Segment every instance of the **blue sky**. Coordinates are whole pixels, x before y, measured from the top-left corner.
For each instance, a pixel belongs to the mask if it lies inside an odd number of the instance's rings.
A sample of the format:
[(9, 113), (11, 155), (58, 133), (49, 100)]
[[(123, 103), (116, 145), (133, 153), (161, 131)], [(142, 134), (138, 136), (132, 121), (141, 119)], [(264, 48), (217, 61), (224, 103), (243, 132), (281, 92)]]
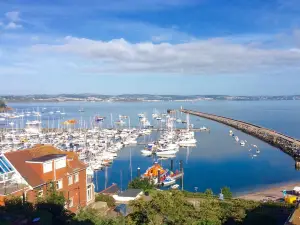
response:
[(47, 94), (68, 93), (92, 93), (111, 94), (134, 93), (167, 94), (215, 94), (254, 95), (299, 94), (300, 78), (300, 4), (299, 0), (178, 0), (64, 0), (41, 1), (26, 0), (0, 0), (0, 79), (2, 84), (0, 94), (26, 94), (43, 93)]

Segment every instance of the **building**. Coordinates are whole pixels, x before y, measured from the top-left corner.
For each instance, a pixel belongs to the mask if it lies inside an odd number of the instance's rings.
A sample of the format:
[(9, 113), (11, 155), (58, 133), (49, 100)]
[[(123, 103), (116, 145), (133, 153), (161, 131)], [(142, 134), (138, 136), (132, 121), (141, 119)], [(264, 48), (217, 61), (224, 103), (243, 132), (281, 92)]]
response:
[(29, 149), (10, 152), (0, 155), (0, 205), (3, 205), (5, 197), (9, 195), (19, 196), (24, 198), (30, 202), (34, 202), (38, 196), (44, 196), (49, 185), (55, 185), (56, 190), (63, 192), (65, 197), (68, 201), (65, 207), (74, 212), (75, 212), (81, 207), (88, 205), (94, 201), (94, 186), (91, 177), (86, 173), (87, 166), (79, 160), (77, 154), (72, 152), (65, 152), (48, 145), (40, 145), (33, 148)]
[(135, 200), (141, 198), (144, 193), (143, 192), (141, 189), (128, 189), (123, 192), (115, 195), (112, 195), (112, 196), (115, 200), (117, 202), (123, 202), (123, 203)]
[(109, 195), (113, 196), (111, 195), (115, 195), (119, 193), (120, 191), (120, 190), (117, 184), (113, 183), (112, 185), (105, 189), (99, 192), (99, 194)]

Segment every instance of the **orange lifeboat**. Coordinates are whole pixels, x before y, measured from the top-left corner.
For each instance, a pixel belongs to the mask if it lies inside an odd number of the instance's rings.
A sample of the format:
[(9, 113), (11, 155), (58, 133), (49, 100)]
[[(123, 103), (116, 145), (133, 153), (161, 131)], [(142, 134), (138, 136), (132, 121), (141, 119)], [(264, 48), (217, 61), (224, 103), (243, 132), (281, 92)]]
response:
[(161, 174), (165, 174), (166, 170), (164, 170), (162, 166), (161, 167), (158, 163), (154, 163), (154, 165), (146, 170), (145, 174), (144, 172), (144, 177), (156, 177), (158, 176), (158, 172), (160, 169), (160, 174), (163, 175)]

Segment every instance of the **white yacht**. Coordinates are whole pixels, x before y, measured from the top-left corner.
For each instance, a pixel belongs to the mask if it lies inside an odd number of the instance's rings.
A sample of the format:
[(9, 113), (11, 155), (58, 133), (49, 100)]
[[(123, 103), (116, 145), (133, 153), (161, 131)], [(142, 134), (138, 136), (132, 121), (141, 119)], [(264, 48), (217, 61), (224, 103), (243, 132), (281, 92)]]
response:
[(239, 140), (238, 136), (235, 136), (235, 141), (238, 142), (239, 142)]

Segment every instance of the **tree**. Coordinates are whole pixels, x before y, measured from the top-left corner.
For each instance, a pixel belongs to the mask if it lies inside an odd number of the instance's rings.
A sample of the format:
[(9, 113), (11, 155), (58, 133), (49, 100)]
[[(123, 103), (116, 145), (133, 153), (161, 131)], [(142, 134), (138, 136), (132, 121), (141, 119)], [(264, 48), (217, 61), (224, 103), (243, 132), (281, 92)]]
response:
[(205, 195), (209, 197), (214, 195), (213, 194), (213, 193), (212, 189), (206, 189), (204, 193), (205, 193)]
[(7, 107), (6, 103), (2, 100), (0, 98), (0, 108), (6, 108)]
[(152, 183), (149, 179), (139, 178), (135, 178), (135, 179), (131, 181), (128, 185), (128, 188), (138, 189), (142, 189), (144, 191), (149, 190), (154, 188), (154, 186), (153, 181)]
[(0, 98), (0, 112), (5, 110), (7, 107), (6, 103), (2, 100)]
[(37, 210), (44, 211), (48, 212), (52, 214), (53, 223), (59, 224), (63, 224), (67, 221), (71, 221), (74, 215), (72, 212), (65, 209), (65, 204), (67, 203), (63, 193), (56, 190), (55, 186), (53, 182), (50, 182), (47, 186), (47, 190), (45, 196), (37, 199), (37, 201), (36, 206)]
[(23, 202), (23, 201), (20, 197), (14, 196), (9, 196), (4, 199), (5, 207), (5, 211), (9, 213), (18, 214), (20, 213), (24, 215), (30, 215), (33, 211), (33, 206), (31, 203), (27, 202)]
[(232, 191), (231, 193), (230, 188), (225, 186), (225, 187), (222, 188), (221, 191), (225, 199), (229, 199), (232, 198)]

